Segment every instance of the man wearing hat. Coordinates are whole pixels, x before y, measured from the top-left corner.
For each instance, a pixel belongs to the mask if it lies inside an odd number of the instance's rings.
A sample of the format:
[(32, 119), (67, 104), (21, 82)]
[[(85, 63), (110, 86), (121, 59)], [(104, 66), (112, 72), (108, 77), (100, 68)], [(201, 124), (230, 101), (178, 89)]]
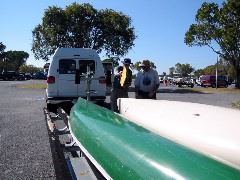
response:
[(128, 91), (130, 84), (131, 86), (132, 78), (132, 72), (129, 67), (132, 63), (131, 64), (131, 59), (127, 58), (125, 58), (123, 62), (122, 60), (123, 66), (121, 70), (117, 69), (118, 71), (116, 75), (115, 76), (119, 78), (119, 85), (115, 87), (113, 87), (111, 94), (111, 109), (116, 112), (118, 112), (117, 107), (117, 99), (120, 98), (128, 98)]
[(128, 89), (131, 84), (132, 80), (132, 72), (129, 67), (131, 67), (129, 66), (133, 63), (131, 63), (131, 59), (127, 58), (125, 58), (123, 62), (122, 60), (123, 66), (123, 71), (121, 77), (120, 83), (122, 88), (123, 89), (125, 94), (126, 94), (126, 97), (128, 97)]
[(141, 71), (139, 71), (136, 77), (135, 82), (135, 88), (136, 98), (139, 99), (156, 99), (156, 93), (159, 87), (160, 83), (157, 71), (151, 68), (151, 65), (149, 60), (143, 60), (141, 64), (139, 66), (141, 67)]

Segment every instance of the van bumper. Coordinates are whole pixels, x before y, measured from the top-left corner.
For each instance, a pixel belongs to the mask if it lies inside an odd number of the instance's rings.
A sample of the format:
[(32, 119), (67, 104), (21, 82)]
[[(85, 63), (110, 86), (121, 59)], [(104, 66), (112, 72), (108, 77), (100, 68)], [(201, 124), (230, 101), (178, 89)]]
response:
[[(71, 102), (76, 101), (79, 97), (46, 97), (46, 102), (50, 104), (57, 104), (67, 102)], [(106, 97), (107, 96), (91, 96), (91, 101), (105, 101)], [(87, 97), (80, 97), (82, 98), (87, 99)]]

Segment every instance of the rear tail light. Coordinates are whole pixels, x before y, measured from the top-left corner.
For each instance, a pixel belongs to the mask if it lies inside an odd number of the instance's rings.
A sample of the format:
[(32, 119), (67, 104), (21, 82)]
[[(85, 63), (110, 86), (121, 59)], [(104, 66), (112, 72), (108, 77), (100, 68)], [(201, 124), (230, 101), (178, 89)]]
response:
[(54, 84), (55, 82), (55, 77), (53, 76), (48, 76), (47, 79), (47, 83), (50, 84)]
[(106, 84), (106, 78), (104, 77), (99, 77), (99, 83), (102, 84)]

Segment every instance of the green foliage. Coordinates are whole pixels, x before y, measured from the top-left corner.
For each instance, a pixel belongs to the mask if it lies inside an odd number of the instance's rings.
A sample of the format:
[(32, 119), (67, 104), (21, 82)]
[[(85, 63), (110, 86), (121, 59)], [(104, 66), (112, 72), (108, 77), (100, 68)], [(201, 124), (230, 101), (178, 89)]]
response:
[(232, 65), (227, 61), (222, 58), (218, 61), (218, 66), (217, 64), (211, 65), (208, 66), (202, 69), (199, 69), (194, 72), (195, 76), (199, 77), (201, 75), (215, 75), (216, 73), (216, 69), (217, 67), (218, 75), (227, 75), (229, 80), (229, 81), (233, 81), (235, 76), (234, 71), (234, 69)]
[(0, 44), (0, 58), (3, 56), (1, 56), (4, 51), (6, 47), (1, 41)]
[(186, 77), (194, 71), (194, 68), (189, 64), (188, 63), (186, 64), (177, 63), (175, 66), (175, 73), (179, 74), (183, 77)]
[(26, 63), (26, 61), (29, 56), (30, 55), (26, 52), (22, 51), (6, 51), (8, 52), (4, 52), (4, 58), (0, 60), (0, 70), (3, 71), (3, 70), (7, 71), (11, 70), (16, 71), (18, 71), (20, 66)]
[(176, 67), (170, 67), (169, 70), (169, 74), (170, 76), (174, 76), (175, 68)]
[[(192, 24), (188, 30), (185, 35), (185, 43), (190, 46), (207, 46), (211, 48), (214, 52), (218, 54), (232, 65), (235, 73), (235, 79), (237, 80), (236, 87), (240, 87), (240, 52), (239, 54), (240, 44), (240, 0), (226, 0), (226, 2), (223, 2), (222, 7), (220, 7), (215, 3), (203, 3), (199, 10), (197, 11), (196, 18), (196, 24)], [(218, 45), (218, 47), (215, 46)]]
[(51, 56), (58, 47), (83, 48), (89, 48), (96, 49), (98, 53), (105, 51), (108, 56), (124, 56), (134, 45), (135, 35), (134, 28), (131, 24), (131, 18), (119, 12), (109, 9), (99, 10), (99, 11), (89, 4), (83, 4), (73, 3), (64, 9), (55, 6), (47, 8), (43, 16), (42, 23), (36, 26), (33, 31), (33, 41), (32, 50), (36, 59), (40, 59), (49, 60), (49, 56)]
[(140, 71), (142, 69), (138, 66), (141, 64), (141, 61), (138, 61), (132, 65), (132, 68), (135, 70)]
[(204, 75), (212, 75), (216, 74), (216, 65), (210, 65), (208, 66), (203, 69), (204, 73)]
[(112, 62), (114, 67), (118, 67), (119, 66), (119, 62), (117, 61), (121, 60), (117, 57), (112, 57), (102, 60), (104, 62)]
[(240, 99), (239, 101), (233, 102), (232, 103), (232, 107), (240, 109)]
[(199, 69), (195, 71), (194, 72), (194, 76), (196, 77), (200, 77), (200, 76), (205, 74), (204, 71), (204, 69)]
[(37, 67), (33, 65), (25, 65), (25, 64), (21, 66), (20, 65), (19, 72), (26, 73), (35, 73), (43, 71), (43, 68)]
[[(132, 68), (135, 70), (140, 71), (141, 69), (142, 68), (138, 66), (143, 62), (139, 61), (138, 61), (132, 65)], [(150, 61), (150, 64), (152, 68), (156, 69), (156, 66), (154, 62)]]

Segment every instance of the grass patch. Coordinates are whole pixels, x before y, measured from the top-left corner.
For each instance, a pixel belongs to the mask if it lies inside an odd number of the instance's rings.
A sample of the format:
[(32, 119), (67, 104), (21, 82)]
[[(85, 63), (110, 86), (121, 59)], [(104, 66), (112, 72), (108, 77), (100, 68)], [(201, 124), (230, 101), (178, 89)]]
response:
[(46, 89), (47, 88), (47, 84), (20, 84), (15, 87), (19, 88), (34, 89)]
[(240, 109), (240, 99), (239, 101), (233, 102), (232, 103), (232, 107)]
[(240, 94), (240, 89), (230, 88), (216, 88), (218, 89), (214, 88), (192, 88), (191, 90), (196, 92), (209, 93), (227, 93), (225, 94), (229, 93), (233, 93)]

